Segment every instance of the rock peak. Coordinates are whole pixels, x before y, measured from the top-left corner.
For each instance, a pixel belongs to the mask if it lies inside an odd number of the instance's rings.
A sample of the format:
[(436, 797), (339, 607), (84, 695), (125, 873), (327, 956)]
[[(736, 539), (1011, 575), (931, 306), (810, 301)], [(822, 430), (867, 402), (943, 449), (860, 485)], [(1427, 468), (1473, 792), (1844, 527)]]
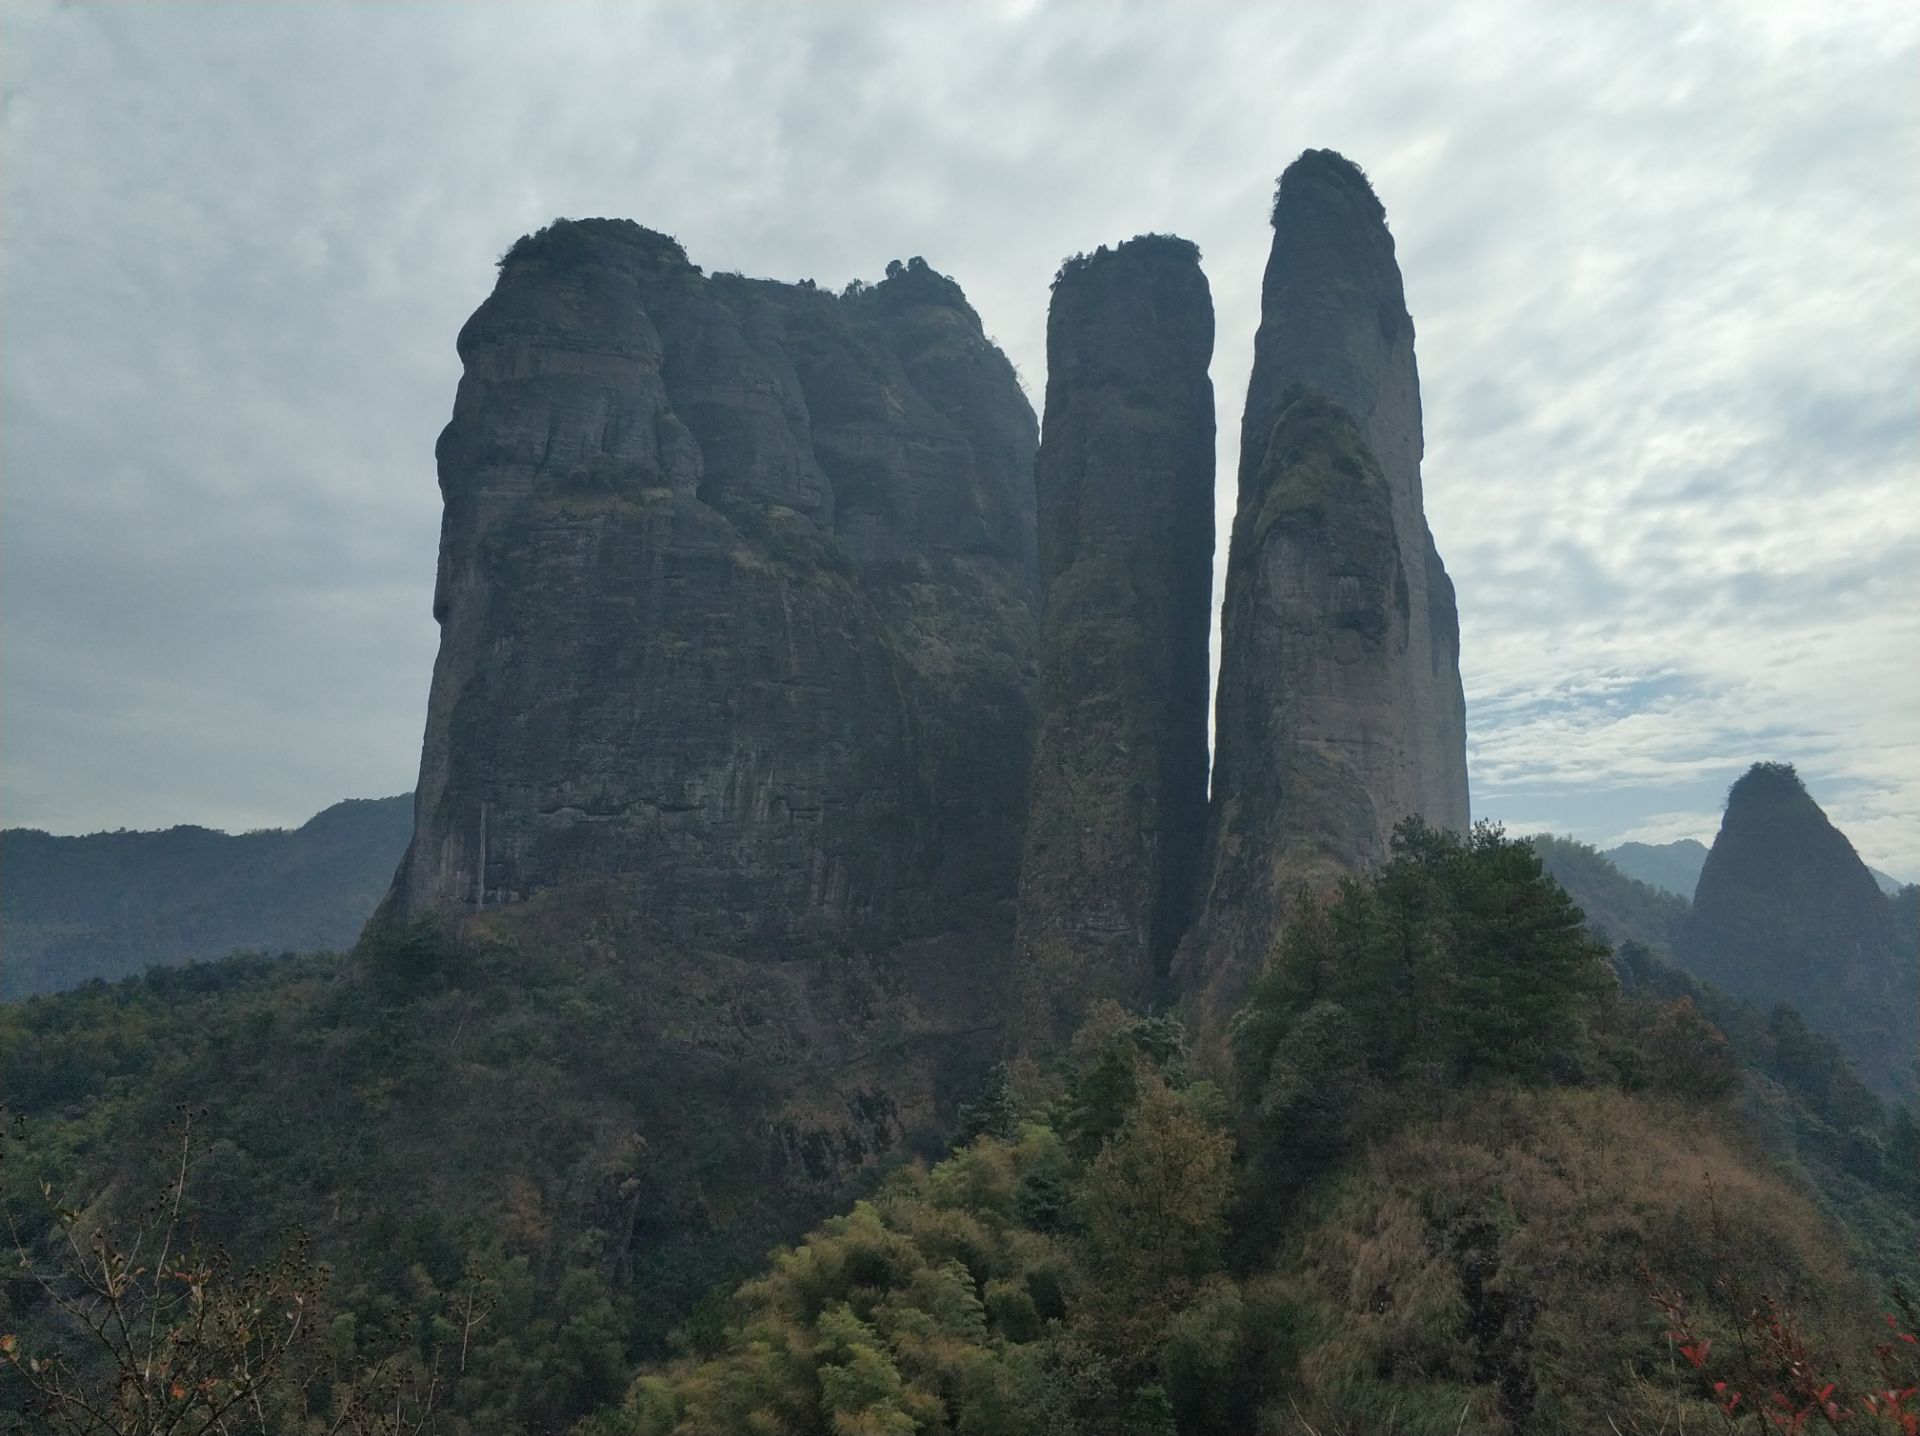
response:
[(600, 217), (572, 219), (562, 217), (532, 233), (523, 235), (502, 255), (498, 263), (503, 270), (513, 265), (534, 261), (561, 264), (589, 262), (610, 257), (651, 264), (691, 268), (685, 250), (674, 237), (645, 227), (630, 219)]
[(1421, 495), (1422, 419), (1411, 322), (1382, 207), (1359, 167), (1330, 150), (1308, 150), (1281, 177), (1242, 431), (1237, 508), (1228, 560), (1204, 904), (1174, 974), (1208, 1037), (1215, 1037), (1272, 943), (1300, 886), (1319, 889), (1384, 857), (1394, 826), (1409, 815), (1458, 831), (1469, 822), (1458, 626), (1453, 590), (1425, 522)]
[(1307, 149), (1285, 169), (1277, 183), (1271, 221), (1276, 228), (1282, 224), (1287, 211), (1295, 206), (1345, 204), (1360, 218), (1371, 222), (1384, 231), (1387, 225), (1385, 210), (1362, 167), (1332, 149)]
[(1723, 820), (1701, 870), (1691, 911), (1677, 935), (1677, 953), (1693, 973), (1757, 1004), (1792, 1003), (1812, 1026), (1838, 1040), (1866, 1081), (1884, 1094), (1905, 1100), (1915, 1095), (1916, 1012), (1920, 1010), (1920, 959), (1913, 932), (1898, 932), (1890, 903), (1844, 833), (1834, 826), (1789, 763), (1757, 762), (1731, 786)]
[(463, 378), (436, 451), (445, 510), (434, 611), (442, 629), (417, 792), (415, 833), (389, 904), (390, 916), (475, 912), (597, 882), (628, 884), (637, 910), (672, 941), (739, 954), (877, 948), (990, 920), (1003, 935), (1018, 868), (1031, 718), (1034, 415), (1006, 358), (986, 340), (958, 285), (917, 259), (839, 300), (812, 287), (700, 272), (673, 238), (624, 219), (558, 220), (509, 249), (492, 293), (460, 332)]

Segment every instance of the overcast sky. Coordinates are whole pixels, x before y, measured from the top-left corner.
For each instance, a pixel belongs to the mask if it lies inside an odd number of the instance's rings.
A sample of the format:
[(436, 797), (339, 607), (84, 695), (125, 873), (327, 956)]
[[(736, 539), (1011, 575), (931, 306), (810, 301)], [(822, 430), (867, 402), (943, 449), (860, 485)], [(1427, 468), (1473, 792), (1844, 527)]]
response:
[(1753, 759), (1790, 760), (1870, 863), (1920, 877), (1920, 5), (1815, 3), (1101, 4), (44, 4), (6, 0), (0, 34), (0, 823), (70, 832), (193, 821), (233, 829), (296, 823), (336, 798), (404, 792), (414, 781), (436, 631), (429, 612), (439, 508), (431, 453), (459, 377), (452, 341), (512, 239), (558, 215), (625, 215), (676, 235), (704, 267), (839, 285), (915, 253), (959, 280), (1039, 402), (1048, 283), (1062, 256), (1149, 229), (1198, 241), (1217, 307), (1221, 534), (1226, 532), (1274, 176), (1304, 147), (1336, 147), (1367, 168), (1389, 212), (1416, 324), (1426, 412), (1428, 516), (1459, 588), (1475, 813), (1601, 842), (1713, 835), (1725, 786)]

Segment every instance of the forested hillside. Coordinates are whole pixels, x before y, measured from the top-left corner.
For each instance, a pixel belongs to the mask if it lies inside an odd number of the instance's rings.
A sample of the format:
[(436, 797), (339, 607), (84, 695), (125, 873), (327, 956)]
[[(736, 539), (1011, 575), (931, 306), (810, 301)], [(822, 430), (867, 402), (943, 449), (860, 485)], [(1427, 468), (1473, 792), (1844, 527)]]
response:
[(1627, 875), (1610, 856), (1570, 837), (1538, 834), (1528, 839), (1540, 856), (1546, 871), (1575, 899), (1598, 934), (1613, 944), (1633, 942), (1671, 955), (1677, 929), (1689, 911), (1689, 902), (1656, 883)]
[[(1638, 951), (1616, 970), (1527, 848), (1483, 829), (1467, 841), (1406, 827), (1384, 872), (1305, 912), (1235, 1022), (1235, 1071), (1225, 1091), (1191, 1070), (1177, 1026), (1105, 1008), (1083, 1028), (1063, 1074), (1010, 1073), (988, 1091), (948, 1162), (903, 1173), (873, 1199), (827, 1224), (681, 1332), (682, 1357), (637, 1381), (622, 1408), (589, 1424), (608, 1436), (713, 1436), (732, 1431), (1070, 1433), (1667, 1431), (1714, 1421), (1733, 1396), (1794, 1412), (1807, 1400), (1778, 1369), (1782, 1353), (1811, 1341), (1804, 1373), (1844, 1417), (1879, 1401), (1874, 1308), (1914, 1240), (1920, 1143), (1909, 1118), (1862, 1113), (1899, 1151), (1862, 1181), (1777, 1127), (1756, 1141), (1755, 1102), (1799, 1110), (1819, 1082), (1846, 1081), (1843, 1064), (1794, 1072), (1790, 1029), (1728, 1040), (1664, 983), (1687, 980)], [(1855, 1186), (1883, 1225), (1866, 1238), (1837, 1221), (1828, 1188)], [(1774, 1313), (1773, 1327), (1744, 1329), (1753, 1310)], [(1669, 1340), (1700, 1356), (1676, 1368)], [(1768, 1154), (1796, 1151), (1800, 1174)]]
[(95, 978), (118, 979), (146, 967), (222, 957), (237, 950), (306, 951), (349, 947), (389, 884), (412, 827), (411, 795), (342, 801), (295, 829), (229, 834), (190, 825), (152, 832), (106, 832), (70, 838), (25, 828), (0, 832), (0, 999), (65, 989)]
[[(1660, 1299), (1680, 1302), (1716, 1354), (1706, 1375), (1749, 1385), (1771, 1378), (1739, 1364), (1725, 1304), (1770, 1298), (1814, 1340), (1849, 1402), (1867, 1388), (1872, 1328), (1895, 1276), (1913, 1277), (1920, 1133), (1862, 1089), (1833, 1049), (1790, 1018), (1729, 1011), (1725, 1036), (1702, 1016), (1715, 997), (1637, 947), (1612, 960), (1527, 846), (1485, 829), (1463, 839), (1403, 828), (1393, 863), (1306, 912), (1235, 1022), (1232, 1070), (1197, 1071), (1178, 1023), (1099, 1005), (1059, 1064), (1016, 1063), (973, 1087), (952, 1158), (934, 1122), (869, 1111), (833, 1083), (839, 1061), (794, 1031), (775, 1066), (729, 1064), (729, 1034), (789, 1021), (753, 987), (706, 980), (707, 963), (656, 950), (645, 963), (609, 963), (583, 944), (414, 930), (348, 957), (240, 958), (27, 1002), (0, 1013), (0, 1056), (18, 1129), (4, 1165), (8, 1204), (41, 1270), (60, 1269), (37, 1180), (86, 1227), (129, 1233), (172, 1170), (167, 1122), (193, 1118), (183, 1206), (203, 1237), (248, 1262), (273, 1258), (297, 1223), (329, 1268), (301, 1394), (280, 1391), (287, 1432), (325, 1429), (368, 1371), (432, 1407), (437, 1432), (720, 1432), (1225, 1433), (1247, 1431), (1587, 1431), (1711, 1416), (1708, 1382), (1675, 1378)], [(721, 1091), (794, 1080), (815, 1084), (821, 1121), (788, 1134), (784, 1168), (755, 1164), (753, 1133), (709, 1120)], [(12, 1280), (0, 1318), (25, 1352), (64, 1352), (77, 1379), (108, 1380), (30, 1282)], [(904, 995), (852, 970), (813, 976), (868, 1012), (877, 1042), (913, 1041)], [(743, 1286), (769, 1245), (828, 1212), (849, 1161), (871, 1194)]]

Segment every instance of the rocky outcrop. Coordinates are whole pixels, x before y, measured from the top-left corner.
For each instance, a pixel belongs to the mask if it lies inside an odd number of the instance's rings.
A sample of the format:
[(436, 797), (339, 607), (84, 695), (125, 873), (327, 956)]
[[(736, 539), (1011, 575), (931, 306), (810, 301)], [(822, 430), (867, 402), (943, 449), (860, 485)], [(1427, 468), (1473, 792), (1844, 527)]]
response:
[(1201, 919), (1178, 961), (1180, 987), (1198, 1004), (1203, 1026), (1217, 1027), (1270, 946), (1290, 895), (1302, 884), (1315, 888), (1382, 857), (1398, 821), (1415, 814), (1436, 825), (1462, 830), (1469, 820), (1455, 597), (1423, 515), (1420, 474), (1423, 440), (1412, 325), (1383, 209), (1359, 169), (1331, 151), (1308, 151), (1283, 174), (1273, 213), (1274, 234), (1242, 433), (1238, 502), (1228, 564), (1204, 901)]
[(1920, 935), (1896, 927), (1893, 906), (1843, 833), (1833, 826), (1789, 764), (1758, 763), (1731, 787), (1722, 823), (1700, 874), (1691, 914), (1679, 929), (1676, 947), (1682, 962), (1694, 974), (1756, 1004), (1791, 1003), (1813, 1027), (1838, 1040), (1866, 1081), (1884, 1094), (1909, 1099), (1915, 1095), (1915, 1062), (1920, 1059)]
[(1016, 943), (1018, 1040), (1034, 1049), (1064, 1040), (1092, 1000), (1106, 996), (1142, 1010), (1150, 1003), (1187, 925), (1206, 819), (1208, 661), (1213, 537), (1214, 415), (1210, 377), (1214, 313), (1196, 247), (1174, 237), (1144, 236), (1066, 263), (1055, 283), (1048, 324), (1048, 389), (1036, 477), (1043, 606), (1040, 645), (1040, 699)]
[(413, 838), (383, 916), (474, 912), (575, 883), (616, 883), (660, 937), (749, 956), (874, 947), (982, 922), (1015, 888), (1029, 751), (1035, 591), (1031, 406), (958, 287), (917, 260), (848, 293), (700, 272), (672, 239), (624, 221), (559, 222), (508, 251), (495, 289), (459, 335), (464, 377), (437, 452), (445, 507), (434, 609), (443, 631), (430, 699)]

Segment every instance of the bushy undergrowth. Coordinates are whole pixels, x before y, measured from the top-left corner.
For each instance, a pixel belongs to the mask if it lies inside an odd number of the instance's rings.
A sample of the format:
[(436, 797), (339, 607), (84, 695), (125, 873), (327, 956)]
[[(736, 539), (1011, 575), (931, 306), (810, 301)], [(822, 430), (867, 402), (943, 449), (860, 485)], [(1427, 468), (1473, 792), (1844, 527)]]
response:
[(1872, 1300), (1838, 1233), (1808, 1193), (1771, 1171), (1737, 1115), (1742, 1072), (1734, 1050), (1687, 995), (1625, 992), (1578, 910), (1542, 873), (1533, 850), (1487, 827), (1463, 838), (1408, 825), (1383, 871), (1316, 904), (1310, 899), (1235, 1023), (1235, 1092), (1188, 1080), (1178, 1026), (1104, 1009), (1094, 1012), (1061, 1073), (1003, 1072), (972, 1110), (968, 1145), (807, 1238), (685, 1336), (683, 1357), (647, 1376), (591, 1429), (621, 1436), (703, 1436), (707, 1432), (897, 1433), (1582, 1432), (1718, 1418), (1712, 1390), (1677, 1378), (1658, 1294), (1677, 1292), (1714, 1311), (1735, 1291), (1768, 1296), (1811, 1328), (1836, 1333), (1832, 1359), (1862, 1369)]

